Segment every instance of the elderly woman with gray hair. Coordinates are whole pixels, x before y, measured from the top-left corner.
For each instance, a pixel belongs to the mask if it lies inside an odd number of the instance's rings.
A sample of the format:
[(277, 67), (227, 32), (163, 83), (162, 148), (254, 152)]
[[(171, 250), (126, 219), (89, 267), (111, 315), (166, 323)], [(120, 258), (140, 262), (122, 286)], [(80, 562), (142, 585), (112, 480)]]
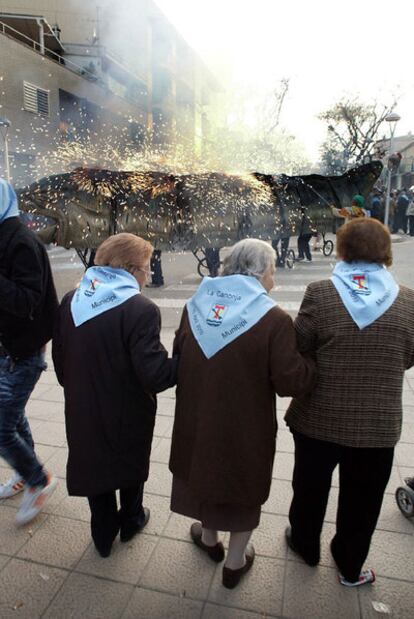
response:
[(195, 294), (186, 305), (174, 343), (174, 355), (180, 355), (177, 396), (170, 465), (173, 476), (171, 507), (174, 512), (197, 519), (189, 532), (194, 543), (214, 561), (221, 562), (224, 558), (224, 550), (217, 531), (231, 531), (229, 549), (223, 571), (223, 586), (233, 589), (253, 564), (254, 548), (248, 544), (252, 531), (259, 523), (262, 504), (267, 500), (271, 483), (277, 425), (275, 401), (275, 392), (281, 396), (301, 396), (312, 390), (315, 379), (314, 362), (298, 353), (292, 320), (268, 294), (274, 285), (275, 251), (262, 240), (248, 239), (235, 244), (225, 259), (221, 276), (213, 279), (206, 276)]

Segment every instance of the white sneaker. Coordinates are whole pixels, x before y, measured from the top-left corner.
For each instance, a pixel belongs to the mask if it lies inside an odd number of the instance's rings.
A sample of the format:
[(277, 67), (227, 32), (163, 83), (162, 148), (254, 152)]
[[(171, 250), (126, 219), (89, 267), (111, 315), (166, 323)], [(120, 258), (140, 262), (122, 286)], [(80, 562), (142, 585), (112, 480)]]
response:
[(368, 569), (361, 572), (358, 580), (354, 582), (347, 581), (341, 574), (338, 574), (339, 582), (343, 585), (349, 587), (354, 587), (375, 582), (376, 577), (375, 573), (372, 569)]
[(25, 487), (25, 483), (21, 476), (17, 473), (11, 477), (6, 483), (0, 485), (0, 499), (5, 499), (10, 498), (14, 496), (23, 491)]
[(36, 487), (28, 487), (25, 489), (21, 504), (16, 516), (16, 523), (19, 525), (23, 525), (29, 522), (35, 518), (44, 506), (46, 502), (57, 486), (57, 479), (47, 472), (47, 485), (43, 487), (38, 486)]

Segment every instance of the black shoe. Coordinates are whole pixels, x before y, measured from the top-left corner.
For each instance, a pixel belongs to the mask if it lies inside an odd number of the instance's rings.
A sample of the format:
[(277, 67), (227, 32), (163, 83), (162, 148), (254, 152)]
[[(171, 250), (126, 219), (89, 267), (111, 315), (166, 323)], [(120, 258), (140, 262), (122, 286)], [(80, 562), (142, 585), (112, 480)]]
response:
[(255, 555), (255, 551), (254, 546), (250, 545), (248, 550), (246, 550), (245, 558), (246, 560), (245, 565), (239, 569), (233, 570), (224, 566), (222, 573), (222, 582), (223, 586), (229, 589), (233, 589), (237, 586), (244, 574), (246, 574), (251, 568), (254, 562)]
[(142, 525), (129, 526), (123, 527), (121, 526), (120, 538), (121, 542), (125, 543), (129, 541), (146, 526), (150, 518), (150, 510), (145, 507), (143, 508), (144, 514), (144, 521)]
[(314, 567), (318, 564), (320, 559), (310, 559), (310, 560), (304, 557), (303, 555), (297, 548), (294, 544), (292, 540), (292, 531), (290, 526), (288, 526), (285, 530), (285, 536), (286, 542), (289, 548), (303, 560), (308, 565), (312, 567)]
[(210, 558), (217, 563), (221, 562), (224, 558), (225, 554), (224, 549), (222, 542), (219, 542), (213, 546), (208, 546), (202, 542), (202, 525), (198, 522), (196, 522), (191, 525), (190, 532), (191, 537), (194, 543), (202, 550), (207, 553)]

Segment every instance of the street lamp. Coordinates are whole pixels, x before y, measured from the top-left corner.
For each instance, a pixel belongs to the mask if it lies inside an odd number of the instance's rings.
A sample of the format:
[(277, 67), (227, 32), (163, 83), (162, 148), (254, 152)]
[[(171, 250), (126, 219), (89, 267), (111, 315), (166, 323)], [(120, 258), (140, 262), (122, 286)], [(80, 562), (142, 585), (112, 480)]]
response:
[(6, 172), (6, 177), (8, 182), (10, 182), (10, 168), (9, 163), (8, 140), (8, 130), (11, 126), (11, 122), (5, 117), (0, 117), (0, 131), (2, 135), (4, 142), (4, 156)]
[[(397, 113), (393, 112), (384, 117), (386, 122), (390, 123), (390, 139), (389, 158), (393, 153), (393, 141), (397, 122), (400, 120), (400, 116)], [(391, 187), (392, 167), (390, 164), (388, 167), (388, 174), (386, 196), (386, 201), (384, 223), (388, 227), (389, 215), (390, 197)]]

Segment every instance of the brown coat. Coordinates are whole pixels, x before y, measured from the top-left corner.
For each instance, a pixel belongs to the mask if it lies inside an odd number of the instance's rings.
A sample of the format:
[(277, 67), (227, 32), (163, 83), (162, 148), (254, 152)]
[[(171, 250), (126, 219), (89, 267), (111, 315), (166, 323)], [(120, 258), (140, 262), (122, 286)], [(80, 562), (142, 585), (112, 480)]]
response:
[(307, 289), (295, 324), (300, 350), (316, 355), (318, 374), (318, 383), (309, 398), (293, 400), (284, 419), (291, 428), (310, 437), (352, 447), (371, 448), (393, 447), (400, 438), (402, 418), (402, 391), (404, 371), (414, 365), (414, 291), (402, 286), (395, 302), (379, 319), (363, 330), (359, 329), (345, 308), (333, 284), (329, 279), (310, 284)]
[(277, 426), (275, 400), (275, 392), (282, 396), (305, 394), (312, 388), (315, 378), (313, 361), (304, 358), (297, 352), (295, 334), (291, 318), (278, 307), (272, 309), (254, 326), (209, 359), (205, 357), (192, 333), (185, 310), (174, 342), (174, 354), (180, 354), (175, 418), (170, 461), (170, 468), (174, 475), (186, 482), (193, 495), (200, 499), (217, 504), (260, 505), (266, 501), (270, 488)]

